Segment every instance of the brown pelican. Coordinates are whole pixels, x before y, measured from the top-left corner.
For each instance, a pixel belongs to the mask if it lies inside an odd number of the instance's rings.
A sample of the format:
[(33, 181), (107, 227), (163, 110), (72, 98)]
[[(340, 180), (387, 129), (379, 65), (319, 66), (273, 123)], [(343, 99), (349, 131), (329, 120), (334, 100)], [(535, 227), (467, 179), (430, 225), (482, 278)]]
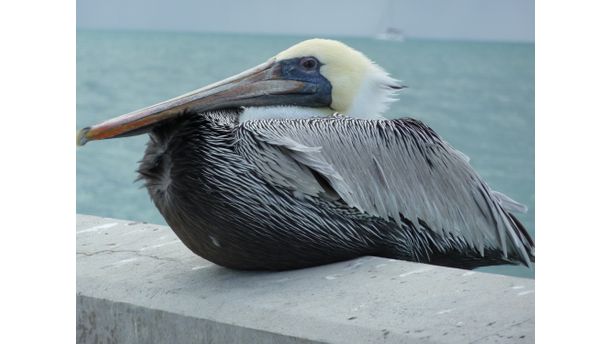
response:
[(315, 39), (302, 42), (280, 53), (263, 64), (221, 81), (183, 95), (81, 130), (77, 138), (79, 146), (94, 140), (149, 133), (150, 139), (138, 172), (156, 206), (182, 242), (195, 253), (217, 264), (232, 268), (278, 270), (304, 267), (371, 255), (465, 268), (507, 263), (531, 265), (534, 260), (534, 243), (527, 231), (511, 212), (523, 210), (523, 206), (489, 187), (470, 166), (466, 156), (454, 149), (425, 124), (410, 118), (389, 120), (382, 117), (401, 84), (361, 53), (337, 41)]

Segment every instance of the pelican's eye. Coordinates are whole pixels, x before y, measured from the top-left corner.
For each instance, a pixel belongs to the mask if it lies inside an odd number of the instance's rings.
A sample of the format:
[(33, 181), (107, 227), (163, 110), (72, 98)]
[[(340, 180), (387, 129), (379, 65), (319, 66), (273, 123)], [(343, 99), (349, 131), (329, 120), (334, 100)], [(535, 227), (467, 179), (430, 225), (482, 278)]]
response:
[(316, 69), (318, 65), (318, 61), (315, 58), (311, 57), (304, 57), (300, 62), (301, 67), (305, 69), (306, 70), (312, 70)]

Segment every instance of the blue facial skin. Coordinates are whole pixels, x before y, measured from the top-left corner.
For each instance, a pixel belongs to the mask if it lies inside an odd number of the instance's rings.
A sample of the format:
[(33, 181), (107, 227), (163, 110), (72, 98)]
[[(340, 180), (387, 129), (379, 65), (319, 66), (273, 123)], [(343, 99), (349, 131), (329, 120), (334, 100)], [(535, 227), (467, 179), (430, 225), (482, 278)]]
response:
[(294, 58), (276, 62), (280, 65), (280, 71), (282, 79), (299, 81), (307, 83), (305, 87), (301, 92), (300, 96), (293, 99), (293, 105), (313, 107), (330, 107), (332, 100), (332, 85), (326, 78), (321, 75), (320, 70), (322, 63), (312, 56)]

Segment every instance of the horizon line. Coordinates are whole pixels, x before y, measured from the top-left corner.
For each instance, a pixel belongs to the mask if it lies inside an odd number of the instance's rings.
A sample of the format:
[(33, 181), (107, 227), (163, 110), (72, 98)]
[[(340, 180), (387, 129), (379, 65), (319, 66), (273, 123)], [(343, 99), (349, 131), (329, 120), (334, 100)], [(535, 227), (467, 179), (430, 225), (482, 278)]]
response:
[[(289, 34), (276, 32), (250, 32), (202, 30), (168, 29), (132, 28), (86, 27), (80, 27), (76, 26), (74, 31), (97, 31), (120, 32), (160, 33), (207, 34), (236, 35), (266, 36), (289, 37), (301, 37), (305, 38), (322, 37), (334, 38), (367, 39), (378, 41), (386, 41), (378, 39), (374, 36), (362, 35), (330, 34), (319, 34), (313, 35), (294, 33)], [(489, 39), (467, 38), (439, 37), (429, 37), (405, 36), (404, 40), (399, 42), (389, 41), (391, 43), (395, 43), (399, 44), (412, 41), (426, 41), (449, 42), (482, 43), (496, 43), (519, 44), (531, 44), (535, 45), (535, 40)]]

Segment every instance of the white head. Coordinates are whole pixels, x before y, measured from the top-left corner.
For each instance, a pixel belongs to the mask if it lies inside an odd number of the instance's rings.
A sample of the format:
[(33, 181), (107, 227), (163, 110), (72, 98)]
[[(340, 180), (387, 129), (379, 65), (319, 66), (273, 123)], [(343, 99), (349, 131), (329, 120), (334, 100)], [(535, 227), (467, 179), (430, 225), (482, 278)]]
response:
[(298, 63), (316, 63), (321, 76), (331, 84), (331, 104), (327, 107), (284, 106), (247, 107), (241, 120), (277, 117), (291, 118), (330, 114), (336, 112), (349, 116), (368, 119), (381, 118), (388, 109), (390, 103), (396, 100), (394, 96), (398, 90), (403, 88), (399, 81), (389, 76), (387, 72), (360, 52), (339, 41), (324, 39), (310, 39), (297, 44), (278, 54), (270, 60), (274, 62), (287, 61), (294, 61)]
[(389, 103), (395, 100), (393, 97), (397, 91), (403, 87), (398, 80), (391, 78), (388, 73), (360, 52), (339, 41), (323, 39), (310, 39), (293, 46), (277, 55), (275, 60), (283, 60), (302, 57), (313, 57), (319, 60), (321, 64), (320, 73), (332, 84), (332, 101), (331, 108), (335, 111), (351, 116), (360, 117), (382, 116), (389, 107)]

